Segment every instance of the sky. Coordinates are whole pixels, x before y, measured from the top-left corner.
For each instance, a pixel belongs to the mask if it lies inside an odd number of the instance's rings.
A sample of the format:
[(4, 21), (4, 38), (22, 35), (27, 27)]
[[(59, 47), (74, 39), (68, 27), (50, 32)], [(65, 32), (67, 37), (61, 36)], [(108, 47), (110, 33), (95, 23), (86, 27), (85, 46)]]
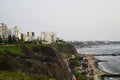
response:
[(57, 33), (58, 37), (65, 39), (63, 40), (72, 41), (82, 41), (93, 40), (91, 41), (98, 40), (120, 40), (120, 36), (119, 38), (120, 32), (120, 0), (0, 0), (0, 23), (5, 23), (10, 28), (15, 27), (13, 26), (18, 26), (21, 32), (25, 33), (26, 32), (31, 32), (31, 31), (35, 32), (37, 36), (43, 31), (47, 31), (52, 32), (50, 31)]

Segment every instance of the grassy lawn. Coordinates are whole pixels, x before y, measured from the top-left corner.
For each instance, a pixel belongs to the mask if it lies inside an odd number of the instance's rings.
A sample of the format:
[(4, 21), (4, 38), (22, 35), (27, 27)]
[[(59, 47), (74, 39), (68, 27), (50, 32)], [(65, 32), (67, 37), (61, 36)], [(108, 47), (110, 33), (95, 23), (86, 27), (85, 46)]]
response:
[(5, 51), (8, 51), (14, 54), (24, 54), (22, 51), (21, 46), (25, 46), (30, 49), (32, 49), (32, 47), (41, 46), (50, 46), (50, 44), (24, 44), (22, 45), (0, 45), (0, 53), (5, 53)]
[(19, 72), (9, 71), (0, 71), (0, 80), (56, 80), (51, 78), (50, 78), (44, 75), (36, 75), (38, 76), (28, 74), (18, 71)]
[(0, 53), (5, 53), (5, 51), (8, 51), (15, 54), (23, 54), (22, 49), (21, 51), (21, 46), (19, 45), (5, 45), (7, 46), (0, 45)]

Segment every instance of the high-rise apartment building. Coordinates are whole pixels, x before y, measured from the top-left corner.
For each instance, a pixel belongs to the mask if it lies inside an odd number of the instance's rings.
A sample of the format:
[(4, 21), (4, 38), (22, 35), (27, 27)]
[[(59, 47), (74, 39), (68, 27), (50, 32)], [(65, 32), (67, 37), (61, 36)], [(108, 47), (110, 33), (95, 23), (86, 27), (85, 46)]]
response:
[(41, 37), (42, 43), (44, 43), (48, 44), (56, 42), (56, 33), (52, 32), (41, 32)]
[(7, 31), (7, 25), (3, 23), (0, 23), (0, 37), (4, 40), (6, 40), (8, 38)]
[(11, 35), (17, 37), (15, 38), (20, 38), (19, 28), (15, 26), (16, 27), (12, 28), (11, 33)]
[(27, 32), (28, 41), (32, 41), (35, 37), (35, 33), (33, 32)]

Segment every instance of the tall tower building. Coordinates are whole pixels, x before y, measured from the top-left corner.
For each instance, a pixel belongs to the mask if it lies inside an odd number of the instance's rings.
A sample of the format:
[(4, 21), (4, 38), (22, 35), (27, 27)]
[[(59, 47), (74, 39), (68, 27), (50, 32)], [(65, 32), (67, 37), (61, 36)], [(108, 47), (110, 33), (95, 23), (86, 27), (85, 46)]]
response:
[(33, 32), (27, 32), (28, 41), (30, 41), (34, 40), (35, 36), (35, 33)]
[(42, 32), (41, 34), (41, 38), (42, 42), (48, 44), (52, 43), (56, 41), (56, 33), (52, 32)]
[(0, 37), (4, 40), (6, 40), (8, 38), (7, 31), (7, 25), (3, 23), (0, 23)]
[(19, 28), (15, 26), (11, 31), (12, 36), (16, 36), (14, 37), (19, 38), (20, 33), (19, 32)]

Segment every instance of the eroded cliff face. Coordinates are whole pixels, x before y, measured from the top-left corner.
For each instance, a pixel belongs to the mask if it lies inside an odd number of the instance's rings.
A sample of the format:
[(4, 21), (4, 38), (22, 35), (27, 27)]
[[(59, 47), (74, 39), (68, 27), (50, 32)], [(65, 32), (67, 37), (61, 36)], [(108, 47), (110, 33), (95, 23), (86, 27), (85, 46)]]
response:
[(54, 46), (56, 47), (56, 48), (59, 52), (67, 54), (77, 54), (76, 48), (72, 45), (68, 43), (61, 43)]
[[(57, 80), (71, 80), (71, 77), (66, 64), (65, 63), (62, 57), (61, 58), (61, 54), (53, 47), (45, 46), (35, 46), (31, 48), (31, 49), (25, 46), (21, 46), (21, 48), (24, 54), (25, 54), (24, 56), (16, 55), (13, 54), (8, 51), (7, 50), (5, 54), (2, 54), (2, 58), (0, 64), (0, 70), (19, 71), (17, 70), (33, 75), (38, 75), (36, 76), (42, 75), (49, 76), (47, 77), (53, 78)], [(71, 52), (71, 53), (75, 53), (73, 52), (75, 51)]]

